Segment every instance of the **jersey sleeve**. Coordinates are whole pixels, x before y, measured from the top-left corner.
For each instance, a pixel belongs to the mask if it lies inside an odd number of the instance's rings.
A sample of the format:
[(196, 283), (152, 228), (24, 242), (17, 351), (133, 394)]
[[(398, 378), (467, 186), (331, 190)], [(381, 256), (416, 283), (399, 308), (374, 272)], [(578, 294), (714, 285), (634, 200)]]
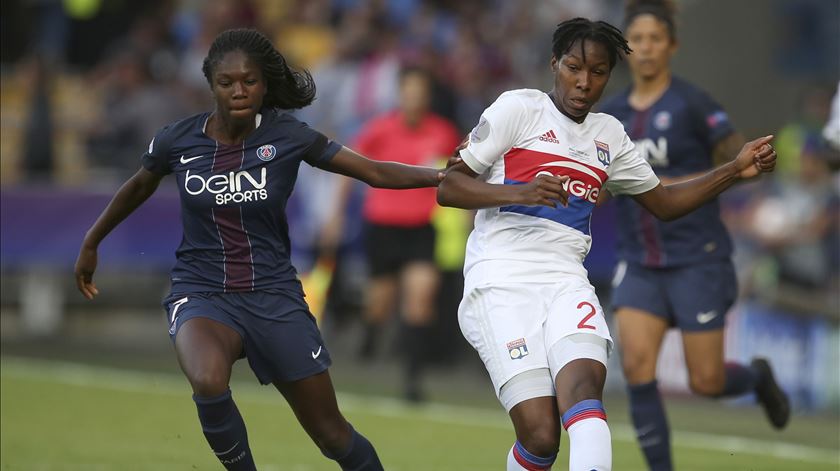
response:
[(141, 160), (142, 165), (146, 170), (159, 175), (166, 175), (172, 173), (171, 165), (169, 161), (170, 155), (171, 139), (169, 133), (170, 127), (166, 126), (158, 131), (152, 139), (146, 152), (142, 155)]
[(468, 146), (460, 151), (460, 155), (466, 165), (478, 174), (482, 174), (514, 146), (522, 128), (526, 123), (526, 109), (524, 103), (514, 95), (505, 93), (501, 95), (493, 104), (484, 111), (478, 123), (470, 134)]
[(342, 147), (340, 144), (328, 138), (319, 132), (311, 128), (306, 124), (301, 122), (298, 131), (298, 139), (302, 140), (302, 145), (305, 150), (303, 151), (302, 160), (315, 167), (321, 167), (330, 161), (338, 152)]
[(729, 119), (728, 115), (724, 109), (707, 94), (699, 90), (692, 90), (689, 94), (689, 101), (696, 128), (700, 134), (701, 139), (711, 148), (735, 131), (734, 127)]
[(626, 133), (623, 136), (619, 154), (613, 161), (608, 171), (607, 189), (614, 195), (624, 194), (631, 195), (641, 194), (654, 188), (659, 184), (659, 180), (648, 163), (635, 148), (635, 145)]

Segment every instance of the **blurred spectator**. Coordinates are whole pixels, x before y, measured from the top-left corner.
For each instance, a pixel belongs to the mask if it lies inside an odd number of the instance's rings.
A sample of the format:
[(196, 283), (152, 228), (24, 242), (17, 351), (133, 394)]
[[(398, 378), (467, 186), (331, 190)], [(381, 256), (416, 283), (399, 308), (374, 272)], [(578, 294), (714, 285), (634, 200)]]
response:
[(101, 115), (88, 134), (89, 159), (91, 167), (115, 171), (113, 177), (122, 179), (139, 169), (139, 156), (162, 124), (176, 120), (187, 106), (176, 92), (164, 82), (152, 81), (145, 57), (132, 50), (127, 50), (112, 59), (105, 69), (101, 85), (102, 111)]
[(789, 284), (813, 290), (827, 290), (835, 288), (838, 274), (838, 262), (836, 256), (838, 242), (838, 213), (840, 209), (838, 189), (834, 182), (823, 153), (814, 140), (804, 146), (800, 155), (798, 169), (790, 178), (777, 178), (757, 194), (754, 200), (748, 204), (744, 219), (746, 226), (746, 236), (750, 242), (763, 272), (757, 272), (757, 288), (775, 290), (778, 284)]
[(832, 99), (829, 117), (823, 129), (822, 133), (823, 137), (826, 141), (835, 151), (840, 152), (840, 81)]
[(831, 92), (826, 86), (813, 85), (805, 89), (800, 98), (796, 115), (776, 133), (775, 145), (778, 157), (777, 168), (777, 173), (781, 178), (790, 175), (795, 178), (799, 173), (800, 155), (807, 142), (818, 138), (829, 116)]
[[(435, 229), (432, 224), (432, 215), (436, 205), (436, 189), (395, 190), (368, 188), (364, 208), (366, 252), (370, 276), (365, 295), (365, 333), (360, 350), (361, 358), (372, 358), (380, 340), (380, 333), (395, 311), (399, 312), (403, 321), (401, 343), (405, 357), (405, 395), (408, 400), (419, 401), (423, 398), (420, 382), (421, 372), (428, 361), (432, 332), (436, 322), (436, 307), (440, 276), (435, 257)], [(453, 125), (430, 111), (432, 83), (429, 73), (419, 68), (404, 68), (399, 83), (399, 109), (373, 119), (364, 126), (353, 147), (373, 160), (393, 160), (407, 164), (432, 166), (452, 153), (460, 140), (458, 132)], [(335, 246), (344, 224), (342, 204), (338, 204), (336, 213), (327, 226), (322, 240), (325, 246)], [(350, 179), (342, 179), (340, 198), (349, 192)]]

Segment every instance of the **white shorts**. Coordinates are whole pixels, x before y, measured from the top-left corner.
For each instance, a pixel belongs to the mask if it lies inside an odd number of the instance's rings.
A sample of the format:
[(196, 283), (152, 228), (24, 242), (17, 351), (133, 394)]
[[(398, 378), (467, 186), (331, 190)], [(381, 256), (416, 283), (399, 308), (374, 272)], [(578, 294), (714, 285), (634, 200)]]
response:
[[(586, 280), (572, 278), (556, 283), (515, 283), (474, 288), (466, 294), (460, 305), (458, 315), (461, 330), (465, 338), (478, 352), (486, 367), (498, 398), (502, 386), (516, 375), (530, 370), (543, 369), (550, 371), (552, 380), (563, 365), (554, 364), (548, 352), (559, 340), (574, 334), (592, 334), (606, 340), (608, 353), (612, 348), (612, 342), (603, 311), (592, 287)], [(570, 344), (564, 350), (563, 358), (574, 357), (579, 350), (578, 358), (591, 358), (592, 343)]]

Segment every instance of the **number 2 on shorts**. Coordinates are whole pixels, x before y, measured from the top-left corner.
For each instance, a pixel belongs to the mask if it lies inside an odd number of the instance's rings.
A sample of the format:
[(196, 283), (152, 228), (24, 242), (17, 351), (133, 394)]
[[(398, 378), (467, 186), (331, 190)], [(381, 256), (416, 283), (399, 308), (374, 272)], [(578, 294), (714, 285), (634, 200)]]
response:
[(578, 304), (577, 308), (580, 309), (586, 305), (591, 311), (576, 325), (580, 329), (589, 329), (596, 330), (595, 326), (587, 324), (586, 322), (593, 317), (596, 313), (594, 306), (590, 303), (585, 301)]

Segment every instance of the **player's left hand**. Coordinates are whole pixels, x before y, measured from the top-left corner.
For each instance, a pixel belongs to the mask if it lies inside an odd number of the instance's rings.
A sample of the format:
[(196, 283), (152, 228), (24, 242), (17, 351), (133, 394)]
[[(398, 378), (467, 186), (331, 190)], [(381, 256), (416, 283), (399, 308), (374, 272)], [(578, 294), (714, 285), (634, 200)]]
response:
[(753, 178), (762, 173), (771, 172), (775, 169), (777, 155), (775, 150), (770, 143), (774, 136), (770, 135), (746, 143), (743, 147), (734, 161), (739, 177), (743, 179)]
[(467, 135), (462, 141), (454, 150), (452, 154), (449, 158), (446, 167), (448, 169), (453, 166), (463, 161), (460, 156), (460, 151), (465, 148), (466, 148), (469, 142), (469, 135)]

